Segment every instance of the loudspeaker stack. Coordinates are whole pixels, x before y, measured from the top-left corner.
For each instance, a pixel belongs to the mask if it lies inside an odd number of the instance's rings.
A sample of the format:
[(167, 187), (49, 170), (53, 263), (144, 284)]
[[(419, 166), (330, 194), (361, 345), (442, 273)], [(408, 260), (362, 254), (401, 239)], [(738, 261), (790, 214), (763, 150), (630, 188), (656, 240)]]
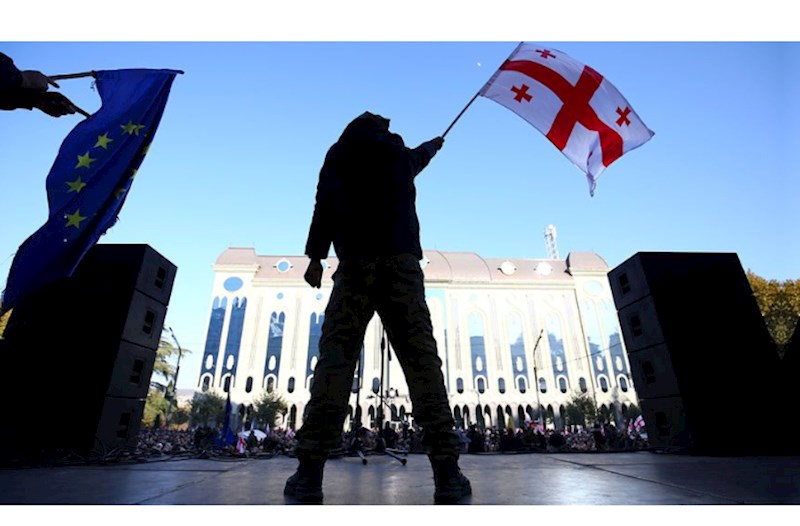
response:
[(781, 447), (762, 438), (777, 417), (776, 404), (781, 392), (780, 360), (737, 255), (732, 253), (687, 253), (641, 252), (631, 257), (608, 274), (630, 363), (634, 386), (639, 398), (651, 446), (681, 449), (702, 454), (732, 455), (776, 452)]
[(3, 455), (8, 459), (72, 452), (80, 455), (105, 454), (119, 448), (132, 448), (136, 446), (146, 398), (177, 267), (147, 245), (95, 245), (85, 256), (72, 276), (42, 288), (14, 310), (7, 328), (2, 353), (4, 379), (1, 399), (3, 424), (2, 441)]

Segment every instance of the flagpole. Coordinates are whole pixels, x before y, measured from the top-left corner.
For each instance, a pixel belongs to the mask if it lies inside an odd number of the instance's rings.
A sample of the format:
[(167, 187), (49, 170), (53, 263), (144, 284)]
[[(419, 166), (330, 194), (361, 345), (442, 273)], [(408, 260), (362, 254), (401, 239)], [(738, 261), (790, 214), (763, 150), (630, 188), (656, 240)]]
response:
[(90, 72), (85, 72), (70, 74), (64, 74), (58, 75), (48, 76), (49, 79), (55, 81), (60, 80), (89, 77), (96, 77), (96, 71), (88, 71)]
[[(90, 77), (96, 77), (96, 71), (88, 71), (90, 72), (85, 72), (69, 74), (64, 74), (48, 76), (51, 81)], [(73, 104), (72, 105), (73, 109), (87, 118), (91, 116), (88, 112)]]
[[(67, 73), (63, 75), (50, 75), (46, 77), (54, 82), (57, 80), (76, 79), (86, 77), (96, 77), (97, 73), (93, 71), (85, 71), (82, 73)], [(72, 104), (72, 109), (73, 109), (88, 119), (92, 115), (86, 111), (80, 108), (74, 104)]]
[[(483, 86), (472, 98), (455, 118), (442, 135), (441, 137), (444, 138), (450, 130), (463, 114), (469, 107), (477, 98), (483, 90)], [(511, 54), (509, 57), (513, 55), (516, 51), (525, 42), (520, 42), (520, 43)]]
[(461, 111), (456, 117), (453, 121), (444, 132), (441, 137), (444, 138), (450, 130), (463, 114), (468, 108), (476, 99), (480, 95), (480, 91), (478, 91)]

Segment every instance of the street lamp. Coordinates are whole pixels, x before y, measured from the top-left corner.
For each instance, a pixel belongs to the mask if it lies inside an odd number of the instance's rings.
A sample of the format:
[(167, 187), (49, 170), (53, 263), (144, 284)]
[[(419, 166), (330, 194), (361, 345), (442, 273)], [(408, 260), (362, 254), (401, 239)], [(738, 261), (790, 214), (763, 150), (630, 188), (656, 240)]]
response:
[(174, 399), (176, 398), (177, 384), (178, 376), (180, 368), (180, 362), (182, 355), (182, 349), (172, 328), (170, 327), (165, 327), (171, 335), (178, 349), (178, 358), (174, 377), (172, 395), (169, 400), (165, 420), (165, 424), (167, 431), (169, 428), (169, 423), (170, 415)]
[(535, 343), (532, 353), (532, 357), (534, 377), (534, 387), (536, 395), (537, 408), (538, 410), (540, 419), (542, 423), (542, 431), (546, 430), (546, 422), (539, 395), (540, 391), (540, 386), (536, 362), (536, 352), (544, 333), (544, 329), (542, 328)]

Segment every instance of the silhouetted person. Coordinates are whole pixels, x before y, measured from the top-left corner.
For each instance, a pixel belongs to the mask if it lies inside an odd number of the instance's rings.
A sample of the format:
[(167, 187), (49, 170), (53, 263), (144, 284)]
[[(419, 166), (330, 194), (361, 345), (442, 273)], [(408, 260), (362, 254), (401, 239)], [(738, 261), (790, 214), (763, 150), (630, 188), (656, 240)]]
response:
[(251, 430), (246, 442), (247, 449), (252, 452), (256, 450), (259, 444), (258, 438), (256, 437), (255, 431)]
[(561, 450), (566, 444), (566, 440), (563, 434), (559, 430), (554, 430), (548, 439), (548, 445), (552, 448), (557, 451)]
[(600, 423), (595, 423), (591, 432), (595, 443), (596, 450), (605, 450), (607, 442), (602, 430)]
[(19, 70), (11, 58), (0, 52), (0, 110), (30, 109), (36, 108), (51, 116), (58, 117), (69, 114), (74, 114), (77, 110), (71, 101), (60, 93), (48, 91), (49, 85), (58, 88), (58, 84), (42, 73), (34, 70)]
[(472, 425), (467, 433), (467, 437), (471, 440), (468, 446), (468, 453), (481, 453), (485, 452), (485, 440), (484, 433), (479, 430), (476, 425)]
[(397, 436), (396, 432), (392, 429), (390, 423), (386, 422), (382, 431), (381, 436), (383, 438), (384, 442), (386, 448), (392, 449), (396, 448)]
[(607, 446), (612, 449), (616, 449), (620, 448), (619, 439), (619, 434), (614, 423), (609, 423), (605, 425), (604, 424), (603, 429), (606, 440)]
[(367, 325), (376, 311), (380, 316), (404, 373), (410, 392), (415, 422), (423, 428), (423, 443), (432, 465), (435, 485), (434, 502), (453, 502), (471, 493), (470, 483), (458, 467), (459, 444), (449, 403), (424, 292), (424, 276), (419, 263), (423, 256), (419, 236), (419, 224), (415, 207), (416, 191), (413, 179), (425, 168), (444, 142), (440, 136), (413, 149), (407, 148), (400, 136), (389, 131), (389, 119), (366, 112), (348, 124), (339, 139), (328, 151), (319, 176), (315, 207), (306, 246), (306, 255), (311, 259), (304, 277), (310, 286), (320, 288), (323, 270), (321, 260), (326, 259), (332, 243), (339, 261), (333, 279), (334, 285), (326, 311), (319, 346), (320, 356), (315, 368), (307, 416), (297, 435), (298, 470), (286, 483), (285, 494), (304, 501), (321, 501), (324, 463), (342, 429), (355, 368)]

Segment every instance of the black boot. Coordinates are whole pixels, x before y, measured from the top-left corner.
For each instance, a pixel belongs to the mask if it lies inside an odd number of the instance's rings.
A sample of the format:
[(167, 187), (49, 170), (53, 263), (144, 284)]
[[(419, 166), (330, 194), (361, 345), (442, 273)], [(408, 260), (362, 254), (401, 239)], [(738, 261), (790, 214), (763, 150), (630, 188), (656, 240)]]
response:
[(298, 454), (299, 465), (295, 473), (287, 479), (284, 490), (284, 495), (306, 503), (318, 503), (323, 501), (322, 483), (325, 458), (314, 457)]
[(459, 469), (457, 458), (453, 457), (445, 457), (429, 456), (432, 467), (435, 485), (434, 502), (437, 504), (453, 504), (472, 493), (470, 481)]

